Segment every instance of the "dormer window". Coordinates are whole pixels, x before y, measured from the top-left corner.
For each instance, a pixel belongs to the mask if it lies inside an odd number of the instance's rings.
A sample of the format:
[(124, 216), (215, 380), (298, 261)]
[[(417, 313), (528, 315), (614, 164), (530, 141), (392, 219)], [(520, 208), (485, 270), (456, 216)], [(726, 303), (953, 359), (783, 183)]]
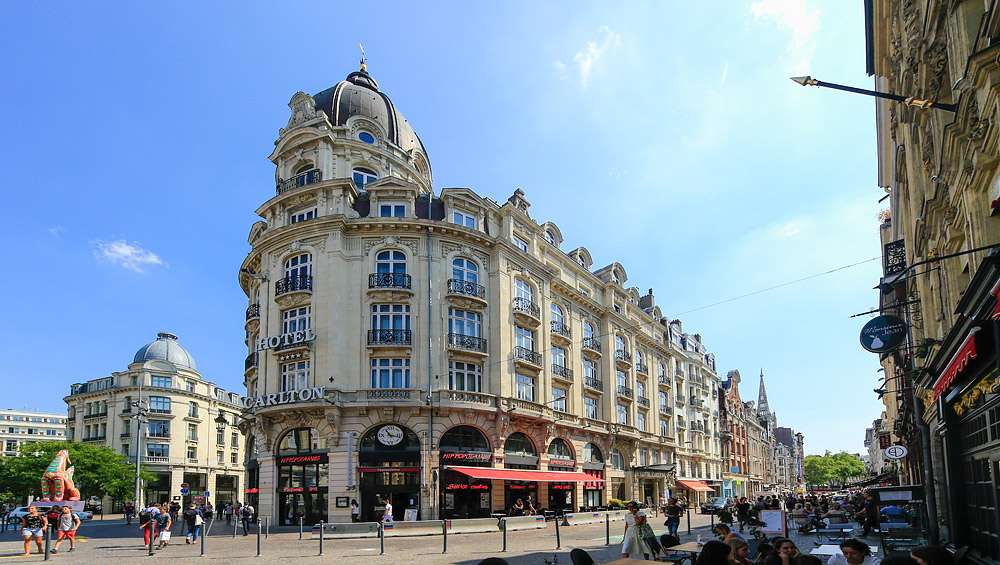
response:
[(456, 211), (453, 214), (453, 223), (470, 228), (475, 229), (477, 228), (477, 220), (475, 216)]
[(289, 214), (289, 224), (292, 224), (307, 220), (314, 219), (317, 214), (317, 208), (308, 208), (310, 209), (301, 210), (293, 212)]
[(358, 134), (358, 139), (363, 142), (369, 144), (375, 144), (375, 137), (371, 134), (367, 132), (363, 131)]
[(587, 267), (585, 258), (581, 255), (577, 255), (576, 260), (579, 265), (585, 268)]
[(514, 245), (522, 250), (522, 251), (527, 252), (528, 250), (528, 243), (524, 240), (516, 235), (514, 235), (513, 238)]
[(552, 245), (556, 245), (556, 241), (554, 235), (549, 231), (545, 231), (544, 235), (545, 239), (548, 243)]
[(378, 174), (368, 169), (358, 167), (353, 169), (352, 170), (352, 177), (355, 184), (359, 191), (365, 191), (365, 185), (378, 179)]
[(379, 203), (379, 217), (406, 217), (406, 206), (404, 203), (396, 202)]

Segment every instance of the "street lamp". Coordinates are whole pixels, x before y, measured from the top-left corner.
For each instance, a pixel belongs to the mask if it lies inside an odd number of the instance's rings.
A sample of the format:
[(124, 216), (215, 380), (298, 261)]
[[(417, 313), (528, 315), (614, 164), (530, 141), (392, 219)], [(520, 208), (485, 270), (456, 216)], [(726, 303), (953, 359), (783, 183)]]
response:
[(956, 104), (942, 103), (930, 100), (925, 100), (893, 94), (864, 89), (820, 81), (809, 76), (790, 77), (790, 79), (802, 86), (810, 86), (825, 87), (860, 94), (902, 102), (907, 105), (926, 109), (930, 108), (939, 109), (951, 112), (955, 112), (957, 108)]
[(134, 504), (137, 508), (142, 509), (141, 498), (141, 456), (144, 426), (148, 420), (147, 416), (148, 410), (141, 396), (141, 380), (139, 386), (139, 393), (138, 400), (131, 403), (130, 408), (132, 412), (131, 416), (136, 422), (137, 433), (136, 454), (135, 467)]

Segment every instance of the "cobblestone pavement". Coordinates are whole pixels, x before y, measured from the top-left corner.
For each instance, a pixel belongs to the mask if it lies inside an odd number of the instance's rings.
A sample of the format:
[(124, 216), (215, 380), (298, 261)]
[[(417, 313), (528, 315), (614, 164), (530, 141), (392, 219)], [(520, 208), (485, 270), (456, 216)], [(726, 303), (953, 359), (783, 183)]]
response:
[[(166, 548), (148, 556), (136, 523), (127, 527), (122, 519), (88, 521), (80, 528), (76, 552), (68, 553), (68, 542), (63, 543), (59, 554), (51, 556), (51, 562), (101, 564), (134, 563), (138, 559), (190, 562), (236, 563), (245, 562), (266, 563), (311, 562), (318, 563), (436, 565), (441, 564), (474, 565), (486, 557), (499, 556), (516, 565), (543, 565), (557, 557), (560, 564), (570, 565), (569, 550), (579, 547), (587, 550), (599, 564), (621, 558), (619, 547), (624, 527), (622, 522), (611, 522), (611, 545), (606, 545), (605, 524), (580, 525), (560, 527), (561, 549), (556, 549), (555, 523), (549, 522), (545, 530), (508, 531), (508, 551), (503, 553), (501, 533), (469, 534), (449, 534), (448, 553), (444, 555), (442, 536), (386, 537), (384, 555), (379, 555), (379, 539), (327, 539), (324, 543), (324, 557), (318, 557), (319, 541), (310, 539), (308, 532), (300, 542), (298, 531), (271, 531), (269, 538), (261, 540), (261, 558), (256, 557), (256, 535), (232, 537), (233, 530), (223, 522), (216, 522), (205, 546), (206, 556), (200, 557), (201, 545), (185, 545), (179, 525), (173, 529), (174, 538)], [(43, 555), (23, 556), (23, 541), (15, 530), (0, 533), (0, 561), (9, 563), (42, 561)], [(681, 542), (694, 541), (700, 533), (704, 540), (709, 539), (709, 515), (692, 515), (691, 534), (687, 534), (686, 523), (682, 524)], [(813, 547), (815, 536), (794, 533), (793, 537), (803, 552), (808, 553)], [(650, 519), (657, 534), (665, 533), (662, 517)]]

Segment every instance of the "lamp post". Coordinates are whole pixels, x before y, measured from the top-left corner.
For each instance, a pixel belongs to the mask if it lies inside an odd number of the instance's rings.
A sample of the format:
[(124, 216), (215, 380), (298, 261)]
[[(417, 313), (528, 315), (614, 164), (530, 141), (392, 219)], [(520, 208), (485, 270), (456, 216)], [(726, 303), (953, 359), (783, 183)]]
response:
[(130, 407), (133, 411), (132, 417), (136, 422), (137, 433), (135, 471), (134, 499), (134, 504), (140, 511), (143, 507), (141, 499), (141, 453), (144, 427), (144, 423), (149, 420), (145, 417), (148, 411), (142, 398), (142, 375), (138, 380), (138, 396), (136, 401), (132, 402)]
[(955, 104), (943, 103), (930, 100), (918, 99), (910, 95), (910, 97), (864, 89), (831, 83), (812, 78), (811, 76), (790, 77), (790, 79), (802, 86), (812, 86), (823, 87), (901, 102), (907, 105), (926, 109), (930, 108), (943, 110), (951, 112), (955, 112), (957, 108)]

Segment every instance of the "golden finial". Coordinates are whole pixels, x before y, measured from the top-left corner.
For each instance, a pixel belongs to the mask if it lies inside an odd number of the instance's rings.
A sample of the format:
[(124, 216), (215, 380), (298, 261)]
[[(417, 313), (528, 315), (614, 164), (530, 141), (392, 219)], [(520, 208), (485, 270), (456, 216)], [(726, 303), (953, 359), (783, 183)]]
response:
[(362, 54), (362, 56), (360, 60), (360, 69), (362, 72), (366, 72), (367, 70), (366, 58), (364, 49), (362, 44), (359, 41), (359, 46), (361, 50)]

